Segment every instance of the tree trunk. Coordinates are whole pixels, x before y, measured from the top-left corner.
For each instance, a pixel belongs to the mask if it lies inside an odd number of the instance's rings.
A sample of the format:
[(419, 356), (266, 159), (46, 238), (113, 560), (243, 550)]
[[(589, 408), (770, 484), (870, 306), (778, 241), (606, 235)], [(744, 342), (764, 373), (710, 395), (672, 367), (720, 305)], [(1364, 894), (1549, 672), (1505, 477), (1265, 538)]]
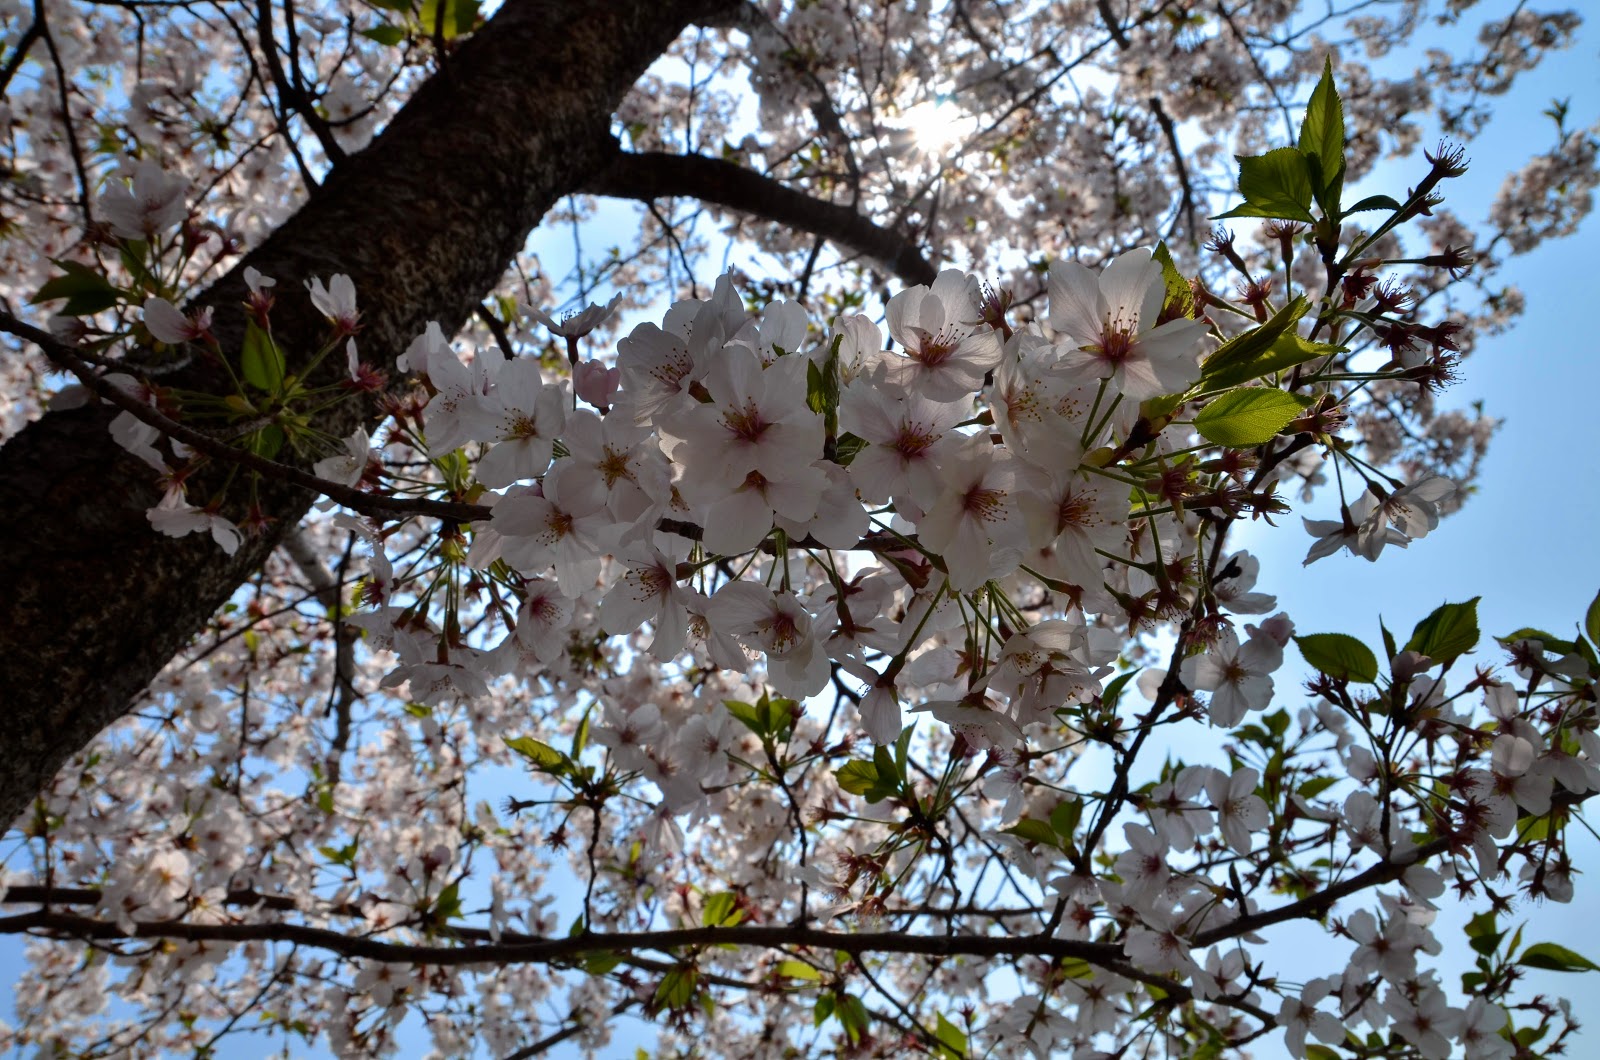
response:
[[(735, 0), (648, 0), (603, 5), (574, 0), (509, 0), (496, 16), (448, 57), (448, 66), (424, 85), (368, 148), (339, 164), (305, 206), (198, 301), (216, 308), (216, 333), (227, 351), (239, 350), (245, 264), (279, 280), (274, 327), (291, 367), (319, 344), (328, 329), (303, 292), (303, 280), (343, 272), (354, 279), (362, 312), (361, 357), (387, 368), (431, 319), (450, 333), (462, 326), (553, 202), (576, 189), (616, 151), (609, 120), (624, 93), (688, 23), (729, 16)], [(0, 823), (13, 821), (70, 757), (123, 712), (160, 669), (264, 561), (284, 531), (294, 528), (314, 497), (282, 483), (263, 481), (258, 499), (272, 526), (228, 557), (204, 534), (172, 540), (153, 532), (144, 512), (160, 498), (152, 471), (114, 444), (106, 430), (113, 411), (102, 406), (49, 413), (0, 448)], [(341, 438), (373, 411), (353, 399), (321, 415), (317, 427)], [(213, 371), (199, 364), (170, 385), (225, 392)]]

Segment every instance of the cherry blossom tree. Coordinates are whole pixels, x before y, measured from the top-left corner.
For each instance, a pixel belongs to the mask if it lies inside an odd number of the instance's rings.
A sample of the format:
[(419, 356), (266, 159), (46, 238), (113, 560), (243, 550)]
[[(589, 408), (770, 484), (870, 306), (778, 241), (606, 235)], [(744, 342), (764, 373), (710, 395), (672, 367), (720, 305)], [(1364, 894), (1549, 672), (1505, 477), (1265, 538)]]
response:
[[(1521, 311), (1506, 260), (1574, 229), (1590, 206), (1600, 133), (1556, 106), (1551, 148), (1510, 173), (1483, 232), (1443, 208), (1495, 97), (1578, 30), (1576, 13), (1426, 4), (963, 3), (917, 6), (674, 0), (649, 4), (450, 0), (41, 2), (2, 8), (4, 410), (0, 511), (5, 844), (0, 934), (26, 936), (29, 970), (0, 1043), (49, 1055), (228, 1055), (250, 1037), (288, 1053), (534, 1056), (567, 1042), (604, 1056), (620, 1019), (645, 1018), (662, 1055), (1219, 1056), (1272, 1044), (1298, 1057), (1513, 1057), (1561, 1053), (1578, 1029), (1566, 1005), (1519, 989), (1525, 969), (1600, 970), (1566, 945), (1522, 938), (1515, 903), (1573, 896), (1568, 837), (1600, 779), (1600, 606), (1483, 640), (1473, 599), (1441, 606), (1411, 630), (1325, 630), (1319, 615), (1286, 615), (1233, 533), (1246, 519), (1309, 535), (1307, 564), (1341, 554), (1392, 564), (1464, 502), (1495, 423), (1439, 403), (1476, 341)], [(1388, 51), (1479, 16), (1478, 47), (1382, 77)], [(1285, 979), (1272, 944), (1302, 921), (1327, 934), (1326, 975)], [(1447, 890), (1474, 910), (1463, 941), (1435, 930)], [(1362, 184), (1385, 156), (1412, 167), (1406, 188)], [(1471, 955), (1459, 990), (1440, 976), (1444, 947)]]

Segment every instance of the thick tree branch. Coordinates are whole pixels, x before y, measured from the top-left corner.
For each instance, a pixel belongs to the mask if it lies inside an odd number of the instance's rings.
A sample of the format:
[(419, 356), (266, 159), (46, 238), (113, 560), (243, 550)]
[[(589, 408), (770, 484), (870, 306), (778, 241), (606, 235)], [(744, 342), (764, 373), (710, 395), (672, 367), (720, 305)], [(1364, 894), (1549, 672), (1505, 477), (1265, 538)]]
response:
[(620, 152), (584, 183), (582, 190), (591, 194), (648, 201), (666, 197), (689, 197), (822, 236), (880, 264), (909, 284), (931, 284), (938, 272), (908, 237), (881, 227), (849, 207), (817, 199), (739, 165), (706, 156), (648, 152)]
[(1122, 966), (1124, 959), (1121, 946), (1039, 936), (922, 935), (896, 932), (850, 933), (795, 926), (704, 927), (549, 938), (505, 936), (500, 941), (451, 945), (428, 945), (382, 941), (378, 938), (290, 923), (191, 923), (180, 921), (135, 921), (131, 934), (115, 922), (50, 910), (40, 910), (0, 919), (0, 934), (51, 932), (104, 941), (161, 938), (198, 942), (278, 941), (314, 947), (350, 958), (442, 966), (544, 963), (563, 961), (596, 952), (668, 951), (680, 948), (728, 944), (766, 948), (804, 946), (853, 954), (894, 953), (943, 956), (1076, 958), (1105, 966)]
[[(387, 368), (432, 319), (453, 333), (474, 310), (552, 203), (576, 189), (614, 153), (609, 118), (628, 87), (692, 20), (724, 15), (736, 0), (672, 0), (598, 6), (571, 0), (512, 0), (455, 52), (451, 79), (434, 78), (422, 87), (370, 146), (334, 167), (318, 195), (195, 303), (215, 308), (215, 334), (230, 354), (242, 347), (245, 265), (281, 281), (273, 331), (296, 371), (319, 345), (327, 325), (298, 289), (308, 277), (348, 273), (360, 294), (363, 359)], [(256, 496), (273, 529), (248, 541), (230, 558), (196, 536), (174, 541), (154, 533), (143, 513), (160, 498), (151, 470), (115, 445), (106, 430), (115, 410), (102, 406), (49, 413), (0, 448), (0, 582), (7, 590), (8, 616), (0, 642), (0, 685), (8, 696), (0, 720), (0, 821), (13, 821), (67, 760), (112, 721), (270, 553), (283, 529), (295, 526), (314, 496), (305, 486), (263, 477)], [(320, 414), (314, 427), (333, 437), (345, 436), (370, 414), (353, 398)], [(215, 366), (198, 362), (169, 380), (174, 387), (224, 394), (229, 388)]]

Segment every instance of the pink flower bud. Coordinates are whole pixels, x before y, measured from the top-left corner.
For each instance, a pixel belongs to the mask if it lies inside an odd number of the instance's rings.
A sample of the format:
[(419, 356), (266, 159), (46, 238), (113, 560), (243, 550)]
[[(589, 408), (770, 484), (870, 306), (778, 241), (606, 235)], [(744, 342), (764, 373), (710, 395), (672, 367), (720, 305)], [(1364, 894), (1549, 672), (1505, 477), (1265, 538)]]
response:
[(620, 370), (614, 367), (608, 368), (599, 361), (589, 360), (575, 365), (573, 369), (574, 388), (578, 397), (600, 409), (608, 408), (620, 382)]

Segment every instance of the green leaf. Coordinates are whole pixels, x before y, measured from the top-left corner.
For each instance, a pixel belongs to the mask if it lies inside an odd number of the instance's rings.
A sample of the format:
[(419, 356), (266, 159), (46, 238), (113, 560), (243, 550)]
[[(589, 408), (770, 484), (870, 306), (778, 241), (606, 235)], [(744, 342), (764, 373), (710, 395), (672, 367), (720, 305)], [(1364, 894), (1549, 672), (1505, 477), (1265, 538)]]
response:
[(1345, 215), (1376, 210), (1387, 210), (1395, 213), (1402, 208), (1402, 204), (1390, 196), (1378, 194), (1365, 197), (1344, 211)]
[(406, 40), (408, 35), (402, 28), (386, 23), (382, 23), (377, 26), (359, 31), (362, 36), (386, 46), (397, 46)]
[(1506, 932), (1497, 929), (1496, 915), (1492, 912), (1480, 912), (1472, 918), (1465, 929), (1471, 948), (1480, 955), (1488, 955), (1494, 952)]
[(806, 402), (809, 409), (814, 413), (823, 414), (827, 408), (826, 383), (824, 372), (813, 360), (807, 363), (807, 393)]
[(1416, 651), (1430, 658), (1436, 663), (1447, 664), (1476, 645), (1480, 635), (1476, 609), (1479, 596), (1463, 603), (1442, 605), (1415, 627), (1414, 631), (1406, 646), (1406, 650)]
[(583, 967), (586, 973), (595, 976), (605, 975), (617, 967), (622, 962), (619, 954), (608, 951), (598, 951), (585, 954)]
[(1114, 709), (1124, 688), (1141, 671), (1131, 670), (1118, 675), (1108, 682), (1100, 695), (1102, 706), (1109, 710)]
[(1306, 158), (1316, 160), (1312, 170), (1319, 175), (1318, 186), (1314, 189), (1317, 200), (1327, 214), (1337, 219), (1339, 215), (1338, 194), (1345, 168), (1345, 126), (1341, 101), (1334, 83), (1330, 56), (1325, 61), (1324, 72), (1312, 94), (1299, 134), (1298, 149)]
[(814, 1026), (819, 1027), (834, 1014), (836, 1006), (836, 997), (830, 993), (819, 996), (814, 1006), (813, 1016)]
[(1306, 1060), (1341, 1060), (1340, 1055), (1334, 1050), (1326, 1046), (1314, 1043), (1305, 1045), (1305, 1054)]
[(1392, 661), (1397, 653), (1396, 643), (1392, 632), (1388, 630), (1380, 616), (1380, 629), (1386, 652), (1386, 658)]
[(839, 437), (835, 451), (835, 462), (841, 466), (848, 466), (853, 460), (869, 443), (865, 440), (851, 433), (847, 432)]
[(1531, 627), (1525, 627), (1507, 635), (1495, 638), (1501, 645), (1508, 648), (1522, 640), (1535, 640), (1540, 642), (1545, 650), (1563, 655), (1573, 652), (1576, 648), (1574, 642), (1559, 638), (1545, 631)]
[(434, 915), (437, 921), (442, 922), (460, 915), (462, 908), (462, 904), (459, 895), (459, 880), (450, 883), (443, 889), (434, 904), (433, 909)]
[(1197, 431), (1209, 441), (1235, 448), (1248, 448), (1263, 444), (1274, 437), (1303, 411), (1310, 400), (1275, 388), (1257, 387), (1237, 389), (1224, 394), (1207, 404), (1194, 421)]
[(529, 737), (503, 739), (508, 748), (525, 759), (538, 770), (559, 775), (569, 770), (572, 764), (570, 760), (558, 750), (536, 739)]
[(329, 859), (330, 863), (347, 866), (353, 866), (358, 848), (359, 840), (353, 839), (342, 847), (322, 846), (318, 847), (319, 852)]
[(1374, 683), (1378, 673), (1378, 662), (1373, 652), (1357, 638), (1337, 633), (1297, 635), (1295, 641), (1307, 663), (1323, 673), (1338, 680), (1352, 680), (1364, 683)]
[(751, 704), (739, 701), (724, 700), (723, 704), (733, 716), (759, 737), (767, 734), (765, 712), (760, 712)]
[(676, 968), (667, 973), (655, 992), (654, 998), (657, 1005), (675, 1010), (685, 1008), (693, 998), (697, 983), (697, 971), (693, 968)]
[(1161, 267), (1165, 292), (1161, 316), (1169, 319), (1193, 317), (1193, 290), (1189, 282), (1177, 268), (1164, 241), (1156, 246), (1152, 257)]
[(790, 959), (779, 962), (776, 971), (780, 976), (808, 981), (820, 981), (821, 973), (815, 968), (808, 964), (797, 960)]
[(1072, 798), (1059, 803), (1051, 812), (1049, 822), (1053, 831), (1064, 838), (1071, 838), (1082, 816), (1083, 804), (1080, 799)]
[(1057, 967), (1060, 973), (1067, 978), (1090, 980), (1095, 978), (1095, 967), (1083, 959), (1067, 957), (1061, 959)]
[(896, 794), (899, 789), (893, 777), (885, 778), (881, 777), (877, 766), (872, 762), (860, 760), (852, 760), (835, 771), (835, 777), (841, 788), (850, 793), (862, 796), (870, 803), (875, 803)]
[(940, 1013), (937, 1018), (935, 1035), (947, 1060), (962, 1060), (967, 1054), (967, 1036), (960, 1028)]
[(1587, 609), (1585, 621), (1585, 631), (1588, 639), (1592, 645), (1600, 646), (1600, 593), (1597, 594)]
[(286, 367), (284, 356), (270, 335), (252, 320), (247, 322), (246, 331), (241, 354), (241, 371), (246, 381), (266, 393), (278, 393), (285, 377)]
[(1023, 817), (1014, 824), (1002, 830), (1004, 834), (1014, 835), (1024, 840), (1053, 848), (1059, 848), (1059, 839), (1055, 830), (1049, 823), (1029, 817)]
[(1252, 364), (1269, 352), (1280, 337), (1291, 331), (1308, 309), (1310, 303), (1302, 296), (1298, 296), (1265, 322), (1223, 343), (1203, 364), (1201, 385), (1208, 388), (1209, 380), (1219, 377), (1223, 372), (1234, 370), (1239, 366)]
[[(472, 31), (476, 24), (479, 6), (477, 0), (422, 0), (421, 9), (415, 20), (416, 26), (420, 33), (431, 38), (437, 33), (446, 41)], [(441, 3), (443, 7), (442, 19), (440, 11)]]
[(702, 908), (702, 924), (708, 927), (733, 926), (743, 919), (743, 912), (738, 909), (736, 896), (730, 892), (720, 892), (707, 898)]
[(1312, 778), (1301, 784), (1297, 790), (1297, 794), (1302, 798), (1308, 800), (1312, 799), (1337, 783), (1338, 778), (1323, 776)]
[(1251, 217), (1298, 220), (1314, 224), (1315, 218), (1309, 210), (1314, 196), (1310, 169), (1306, 156), (1296, 147), (1285, 147), (1254, 157), (1237, 156), (1239, 167), (1239, 189), (1245, 200), (1244, 204), (1214, 218)]
[(1539, 943), (1525, 949), (1515, 963), (1527, 967), (1562, 972), (1600, 971), (1600, 965), (1569, 949), (1553, 943)]
[(862, 1001), (853, 995), (843, 995), (838, 1000), (835, 1012), (850, 1038), (852, 1042), (858, 1042), (870, 1025), (870, 1019)]
[(95, 269), (81, 263), (52, 258), (53, 263), (65, 271), (63, 275), (53, 277), (44, 284), (37, 295), (29, 301), (31, 305), (66, 298), (66, 304), (56, 311), (59, 315), (68, 316), (91, 315), (112, 307), (121, 300), (123, 292)]
[(1203, 382), (1209, 390), (1240, 385), (1276, 373), (1285, 371), (1303, 363), (1333, 354), (1347, 351), (1348, 347), (1311, 341), (1290, 330), (1281, 334), (1255, 359), (1248, 361), (1236, 361), (1215, 371), (1209, 371)]
[(246, 447), (252, 452), (266, 459), (275, 459), (285, 442), (284, 432), (277, 425), (269, 425), (250, 434), (246, 439)]

